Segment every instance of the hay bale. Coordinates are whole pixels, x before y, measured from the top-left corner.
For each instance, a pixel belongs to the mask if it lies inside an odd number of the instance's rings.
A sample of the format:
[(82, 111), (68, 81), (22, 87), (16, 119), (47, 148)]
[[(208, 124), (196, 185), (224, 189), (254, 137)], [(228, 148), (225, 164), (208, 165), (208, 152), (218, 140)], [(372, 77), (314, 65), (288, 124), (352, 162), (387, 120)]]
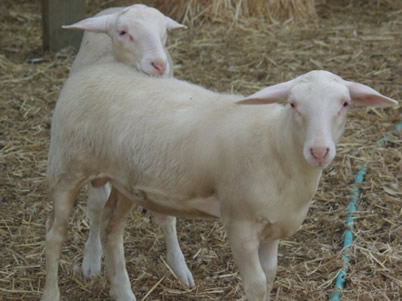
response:
[(225, 16), (232, 17), (236, 20), (240, 17), (266, 17), (269, 21), (274, 22), (282, 21), (292, 19), (302, 19), (314, 17), (316, 14), (315, 9), (314, 0), (200, 0), (178, 0), (174, 6), (167, 1), (157, 1), (156, 5), (161, 9), (181, 20), (192, 22), (201, 16), (205, 16), (212, 19), (216, 19)]
[[(242, 17), (265, 17), (269, 22), (276, 23), (280, 21), (293, 20), (299, 20), (313, 18), (316, 16), (315, 5), (315, 0), (178, 0), (174, 1), (158, 0), (146, 0), (140, 2), (156, 7), (166, 14), (180, 21), (192, 24), (198, 20), (207, 19), (215, 21), (226, 21), (231, 19), (236, 21)], [(113, 2), (122, 5), (127, 5), (132, 4), (132, 1), (118, 0)]]

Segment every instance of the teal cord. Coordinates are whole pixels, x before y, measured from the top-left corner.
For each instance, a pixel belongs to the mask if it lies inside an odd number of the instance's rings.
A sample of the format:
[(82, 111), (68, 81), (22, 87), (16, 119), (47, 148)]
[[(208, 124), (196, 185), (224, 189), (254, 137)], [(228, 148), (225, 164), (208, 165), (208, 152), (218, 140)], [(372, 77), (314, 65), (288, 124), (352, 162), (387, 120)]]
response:
[[(348, 207), (349, 214), (348, 214), (346, 222), (346, 227), (348, 228), (345, 233), (344, 242), (344, 246), (342, 251), (343, 255), (343, 268), (337, 275), (335, 287), (335, 291), (331, 297), (331, 301), (339, 301), (341, 297), (345, 282), (345, 279), (348, 271), (350, 258), (350, 248), (353, 242), (353, 212), (355, 212), (357, 203), (359, 196), (359, 184), (364, 181), (364, 177), (367, 171), (367, 166), (363, 166), (356, 175), (355, 179), (355, 183), (353, 189), (352, 197)], [(402, 122), (399, 122), (395, 127), (394, 131), (390, 132), (385, 137), (380, 140), (380, 145), (386, 145), (389, 136), (395, 135), (395, 132), (402, 131)]]
[(399, 123), (395, 125), (395, 127), (394, 131), (388, 133), (385, 137), (380, 140), (380, 144), (383, 145), (385, 145), (387, 143), (389, 135), (390, 136), (395, 136), (395, 132), (402, 131), (402, 122), (399, 122)]
[(353, 242), (353, 213), (356, 211), (356, 207), (359, 196), (359, 184), (364, 181), (364, 177), (367, 171), (367, 166), (363, 166), (359, 171), (355, 177), (355, 183), (353, 189), (352, 197), (348, 207), (349, 214), (348, 214), (346, 222), (346, 227), (348, 228), (345, 233), (344, 241), (343, 254), (343, 269), (338, 273), (335, 286), (335, 291), (331, 298), (331, 301), (339, 301), (344, 287), (345, 280), (348, 270), (350, 258), (350, 248)]

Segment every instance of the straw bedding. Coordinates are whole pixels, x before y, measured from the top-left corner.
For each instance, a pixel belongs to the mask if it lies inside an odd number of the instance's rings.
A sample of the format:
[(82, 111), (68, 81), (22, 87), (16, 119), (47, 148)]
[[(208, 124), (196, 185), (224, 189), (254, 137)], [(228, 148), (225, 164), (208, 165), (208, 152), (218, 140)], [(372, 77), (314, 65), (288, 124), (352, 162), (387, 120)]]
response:
[[(402, 136), (400, 132), (388, 137), (386, 145), (378, 143), (402, 118), (401, 107), (383, 110), (354, 106), (350, 114), (344, 136), (340, 142), (336, 159), (325, 171), (307, 218), (299, 231), (280, 245), (278, 273), (272, 294), (272, 300), (328, 300), (333, 290), (335, 277), (342, 266), (341, 253), (347, 204), (351, 194), (354, 175), (361, 166), (368, 165), (366, 180), (361, 185), (361, 194), (355, 221), (355, 239), (343, 300), (399, 300), (402, 293), (402, 211), (401, 207), (402, 187)], [(267, 85), (290, 79), (312, 69), (328, 69), (347, 79), (368, 84), (388, 96), (401, 100), (402, 66), (402, 12), (399, 1), (363, 1), (327, 1), (316, 3), (317, 19), (303, 23), (287, 22), (273, 25), (258, 19), (242, 16), (230, 19), (201, 17), (188, 30), (175, 32), (170, 40), (170, 48), (176, 67), (176, 76), (219, 91), (232, 91), (247, 94)], [(43, 53), (41, 49), (40, 8), (36, 2), (19, 0), (3, 0), (0, 15), (0, 275), (0, 300), (37, 300), (45, 280), (45, 264), (44, 255), (45, 221), (51, 210), (45, 176), (51, 114), (61, 87), (71, 65), (75, 52), (67, 49), (54, 53)], [(237, 269), (233, 261), (222, 226), (217, 220), (178, 220), (178, 231), (182, 248), (197, 283), (196, 289), (186, 290), (165, 267), (165, 249), (161, 232), (138, 208), (130, 216), (125, 237), (126, 258), (133, 289), (139, 300), (244, 300)], [(60, 288), (65, 300), (110, 300), (108, 294), (109, 287), (104, 276), (88, 282), (81, 280), (79, 269), (88, 228), (83, 193), (76, 205), (62, 254), (60, 268)], [(90, 14), (116, 3), (98, 0), (87, 1)]]
[[(273, 22), (282, 21), (288, 19), (303, 19), (315, 17), (315, 8), (314, 4), (315, 0), (176, 0), (173, 6), (171, 1), (157, 0), (146, 0), (149, 4), (157, 7), (167, 14), (177, 19), (186, 21), (191, 23), (200, 17), (212, 19), (222, 18), (222, 16), (226, 17), (236, 18), (240, 16), (246, 17), (255, 16), (265, 16), (269, 21)], [(117, 1), (115, 2), (121, 2), (126, 3), (129, 1)]]

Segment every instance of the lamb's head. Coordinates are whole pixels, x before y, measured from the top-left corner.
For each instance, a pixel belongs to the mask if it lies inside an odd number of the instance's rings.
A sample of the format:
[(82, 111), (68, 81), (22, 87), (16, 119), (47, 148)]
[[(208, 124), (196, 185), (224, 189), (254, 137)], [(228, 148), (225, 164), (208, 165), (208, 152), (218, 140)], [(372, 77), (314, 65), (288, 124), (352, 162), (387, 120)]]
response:
[(336, 145), (343, 132), (347, 113), (351, 101), (366, 105), (385, 107), (398, 104), (398, 102), (383, 95), (369, 87), (355, 82), (347, 81), (332, 73), (325, 71), (312, 71), (290, 81), (268, 87), (254, 94), (239, 102), (239, 104), (264, 104), (276, 102), (287, 102), (284, 112), (289, 119), (290, 125), (295, 134), (293, 137), (301, 147), (305, 159), (312, 167), (323, 168), (329, 165), (336, 155)]
[(165, 47), (167, 39), (167, 32), (172, 29), (185, 27), (185, 26), (164, 15), (156, 9), (140, 4), (136, 4), (125, 8), (118, 12), (112, 14), (94, 17), (85, 19), (77, 23), (67, 26), (63, 26), (63, 28), (75, 28), (95, 32), (99, 32), (108, 34), (112, 40), (114, 55), (117, 60), (123, 63), (129, 64), (141, 71), (149, 75), (156, 76), (162, 76), (169, 73), (171, 66), (169, 66), (167, 54)]

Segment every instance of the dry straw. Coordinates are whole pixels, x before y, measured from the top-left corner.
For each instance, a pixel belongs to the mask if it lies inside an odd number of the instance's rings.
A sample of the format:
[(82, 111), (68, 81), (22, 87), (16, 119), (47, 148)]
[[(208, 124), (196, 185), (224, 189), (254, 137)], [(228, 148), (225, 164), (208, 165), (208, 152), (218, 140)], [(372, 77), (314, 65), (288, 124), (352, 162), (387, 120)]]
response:
[(181, 20), (192, 22), (201, 16), (207, 16), (213, 19), (220, 19), (224, 16), (230, 16), (236, 20), (242, 17), (266, 17), (272, 22), (276, 22), (291, 19), (299, 19), (315, 17), (315, 11), (314, 0), (200, 0), (180, 0), (175, 2), (174, 5), (168, 1), (156, 1), (155, 5), (167, 13)]
[[(174, 32), (170, 39), (169, 49), (174, 60), (176, 76), (215, 90), (247, 94), (268, 85), (289, 79), (313, 69), (327, 69), (347, 79), (366, 83), (390, 97), (401, 100), (402, 80), (402, 11), (396, 7), (400, 1), (338, 0), (317, 1), (315, 22), (274, 24), (267, 22), (267, 18), (239, 16), (236, 23), (231, 17), (199, 16), (196, 22), (186, 30)], [(386, 110), (354, 106), (350, 112), (344, 136), (339, 143), (336, 159), (325, 171), (310, 211), (301, 229), (290, 238), (281, 242), (279, 254), (279, 268), (271, 300), (280, 301), (328, 300), (333, 290), (335, 277), (342, 265), (341, 251), (348, 203), (354, 176), (362, 165), (368, 165), (367, 177), (360, 187), (361, 196), (355, 218), (355, 236), (347, 280), (342, 300), (349, 301), (399, 300), (402, 292), (402, 202), (402, 136), (399, 131), (383, 145), (379, 142), (402, 118), (401, 107)], [(43, 287), (45, 272), (44, 255), (45, 221), (51, 210), (45, 178), (51, 114), (58, 95), (72, 62), (75, 52), (69, 48), (54, 54), (41, 51), (40, 9), (35, 1), (3, 0), (0, 15), (0, 162), (0, 300), (37, 300)], [(166, 266), (162, 232), (137, 209), (129, 218), (125, 241), (128, 271), (138, 299), (167, 301), (210, 300), (245, 300), (239, 277), (221, 223), (211, 220), (178, 220), (178, 231), (183, 251), (197, 283), (196, 289), (188, 290), (179, 283)], [(84, 242), (89, 232), (83, 193), (77, 202), (61, 257), (60, 286), (64, 300), (110, 300), (108, 294), (109, 286), (103, 276), (88, 282), (81, 279), (78, 267), (82, 258)], [(88, 0), (88, 14), (93, 14), (102, 8), (117, 5), (117, 1)]]

